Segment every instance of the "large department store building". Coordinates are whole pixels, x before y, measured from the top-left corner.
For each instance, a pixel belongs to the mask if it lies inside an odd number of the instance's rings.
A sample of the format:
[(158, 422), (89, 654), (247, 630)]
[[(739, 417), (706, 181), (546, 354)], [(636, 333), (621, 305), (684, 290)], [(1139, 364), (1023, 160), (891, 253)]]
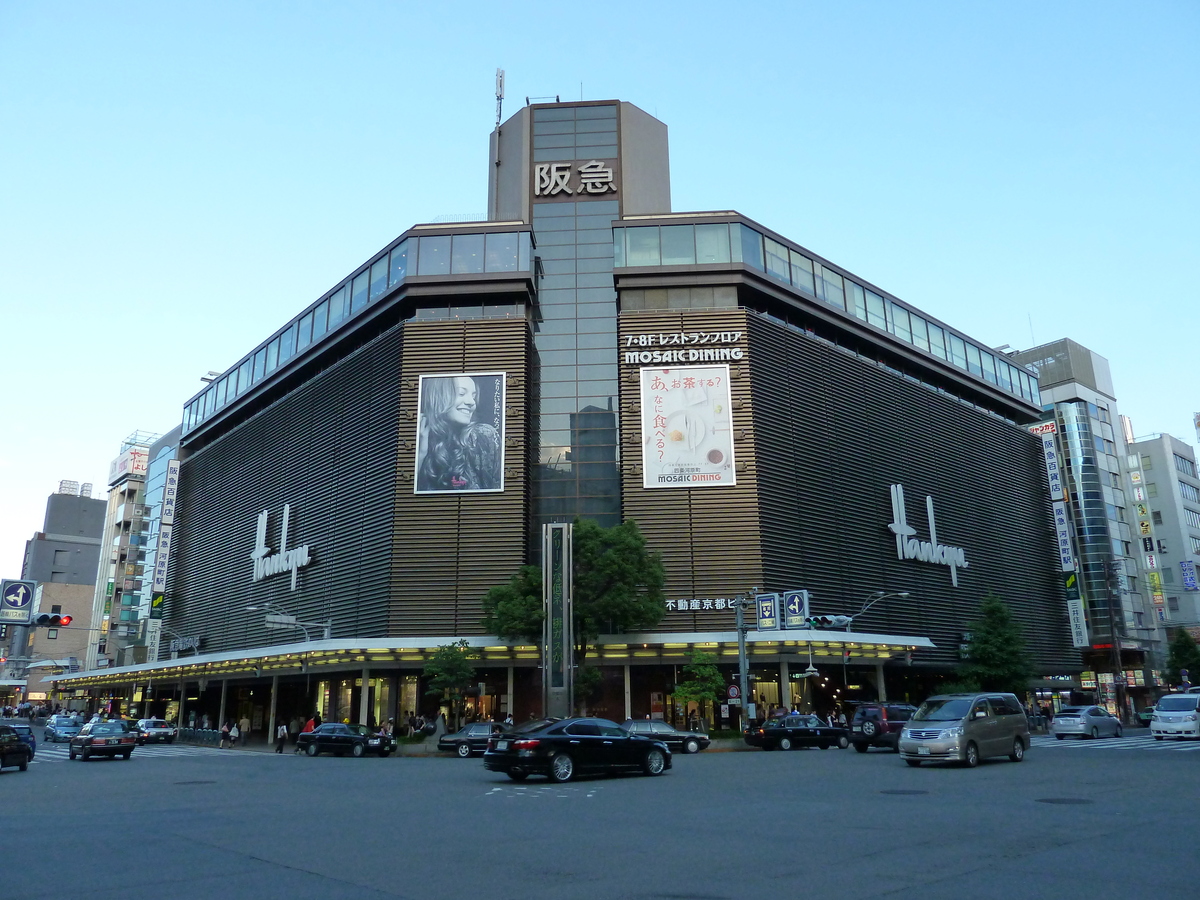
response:
[[(779, 611), (747, 635), (756, 701), (829, 707), (837, 698), (885, 696), (919, 699), (956, 665), (982, 596), (993, 591), (1011, 605), (1042, 677), (1068, 680), (1078, 672), (1040, 442), (1026, 430), (1042, 413), (1036, 373), (737, 212), (672, 213), (666, 126), (630, 103), (608, 102), (527, 105), (491, 134), (488, 222), (413, 226), (309, 305), (185, 405), (175, 525), (162, 607), (164, 632), (189, 638), (179, 658), (81, 675), (63, 685), (125, 702), (176, 703), (183, 683), (186, 713), (248, 715), (265, 732), (274, 718), (312, 712), (364, 721), (437, 708), (420, 675), (431, 650), (464, 637), (479, 650), (479, 714), (527, 717), (541, 706), (540, 651), (483, 634), (480, 599), (524, 564), (540, 562), (543, 525), (585, 517), (609, 526), (633, 518), (666, 565), (668, 597), (660, 624), (648, 633), (603, 635), (589, 657), (605, 676), (588, 709), (613, 718), (672, 713), (671, 688), (694, 649), (716, 652), (732, 686), (738, 657), (733, 598), (747, 592), (810, 591), (812, 615), (858, 614), (849, 630), (810, 630)], [(820, 675), (800, 679), (811, 658)]]

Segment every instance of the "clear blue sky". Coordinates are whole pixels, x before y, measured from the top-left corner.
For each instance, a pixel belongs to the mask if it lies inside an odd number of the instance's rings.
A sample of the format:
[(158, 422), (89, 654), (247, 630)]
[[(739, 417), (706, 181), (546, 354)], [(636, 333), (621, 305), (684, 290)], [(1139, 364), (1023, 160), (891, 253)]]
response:
[(25, 539), (41, 528), (45, 499), (63, 478), (102, 484), (122, 438), (136, 430), (167, 431), (207, 370), (221, 370), (407, 227), (442, 215), (486, 212), (487, 138), (495, 120), (494, 69), (507, 69), (506, 117), (529, 96), (629, 100), (669, 125), (674, 210), (736, 209), (993, 346), (1026, 347), (1068, 335), (1110, 359), (1120, 406), (1139, 434), (1164, 431), (1194, 442), (1191, 413), (1200, 406), (1196, 375), (1198, 154), (1200, 3), (1180, 2), (568, 3), (37, 3), (0, 0), (0, 309), (3, 332), (0, 575), (17, 577)]

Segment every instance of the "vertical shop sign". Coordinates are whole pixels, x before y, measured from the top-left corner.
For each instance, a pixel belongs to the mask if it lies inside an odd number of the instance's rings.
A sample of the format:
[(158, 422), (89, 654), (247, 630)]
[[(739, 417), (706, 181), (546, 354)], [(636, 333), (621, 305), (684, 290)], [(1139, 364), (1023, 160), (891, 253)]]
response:
[(1074, 572), (1076, 568), (1073, 556), (1070, 525), (1066, 505), (1063, 501), (1054, 501), (1053, 506), (1054, 518), (1058, 547), (1060, 554), (1060, 567), (1063, 572)]
[(572, 561), (572, 525), (568, 523), (556, 523), (543, 526), (543, 572), (545, 621), (543, 639), (543, 667), (547, 675), (545, 683), (545, 714), (549, 716), (569, 716), (573, 709), (573, 657)]
[(1198, 590), (1195, 562), (1188, 560), (1180, 562), (1183, 586), (1185, 590), (1194, 591)]
[(1055, 422), (1051, 421), (1028, 427), (1029, 431), (1041, 440), (1044, 459), (1051, 499), (1057, 501), (1066, 499), (1062, 478), (1061, 460), (1058, 453), (1056, 439), (1057, 427)]
[(1064, 574), (1064, 581), (1067, 597), (1067, 609), (1072, 636), (1073, 646), (1077, 648), (1089, 646), (1087, 629), (1083, 605), (1075, 572)]

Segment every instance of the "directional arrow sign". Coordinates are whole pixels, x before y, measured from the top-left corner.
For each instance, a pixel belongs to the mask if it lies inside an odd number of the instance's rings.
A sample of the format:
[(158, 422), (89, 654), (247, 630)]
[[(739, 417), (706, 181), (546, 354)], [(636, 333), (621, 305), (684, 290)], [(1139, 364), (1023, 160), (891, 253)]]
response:
[(28, 624), (31, 619), (36, 582), (32, 581), (4, 579), (0, 585), (0, 622), (7, 624)]

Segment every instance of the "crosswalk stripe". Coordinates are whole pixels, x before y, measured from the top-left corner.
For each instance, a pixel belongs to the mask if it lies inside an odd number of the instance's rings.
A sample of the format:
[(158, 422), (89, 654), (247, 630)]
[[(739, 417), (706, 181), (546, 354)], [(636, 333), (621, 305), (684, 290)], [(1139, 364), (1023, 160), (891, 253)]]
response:
[[(214, 748), (190, 745), (159, 745), (155, 746), (139, 746), (134, 748), (133, 757), (165, 758), (172, 757), (205, 755), (211, 753), (219, 752), (218, 748)], [(43, 744), (38, 746), (33, 763), (46, 762), (64, 761), (69, 759), (69, 749), (67, 744)]]
[(1149, 750), (1200, 751), (1200, 742), (1171, 740), (1157, 741), (1147, 736), (1123, 738), (1082, 739), (1074, 738), (1061, 740), (1048, 736), (1035, 736), (1030, 743), (1035, 748), (1048, 748), (1052, 747), (1100, 750)]

